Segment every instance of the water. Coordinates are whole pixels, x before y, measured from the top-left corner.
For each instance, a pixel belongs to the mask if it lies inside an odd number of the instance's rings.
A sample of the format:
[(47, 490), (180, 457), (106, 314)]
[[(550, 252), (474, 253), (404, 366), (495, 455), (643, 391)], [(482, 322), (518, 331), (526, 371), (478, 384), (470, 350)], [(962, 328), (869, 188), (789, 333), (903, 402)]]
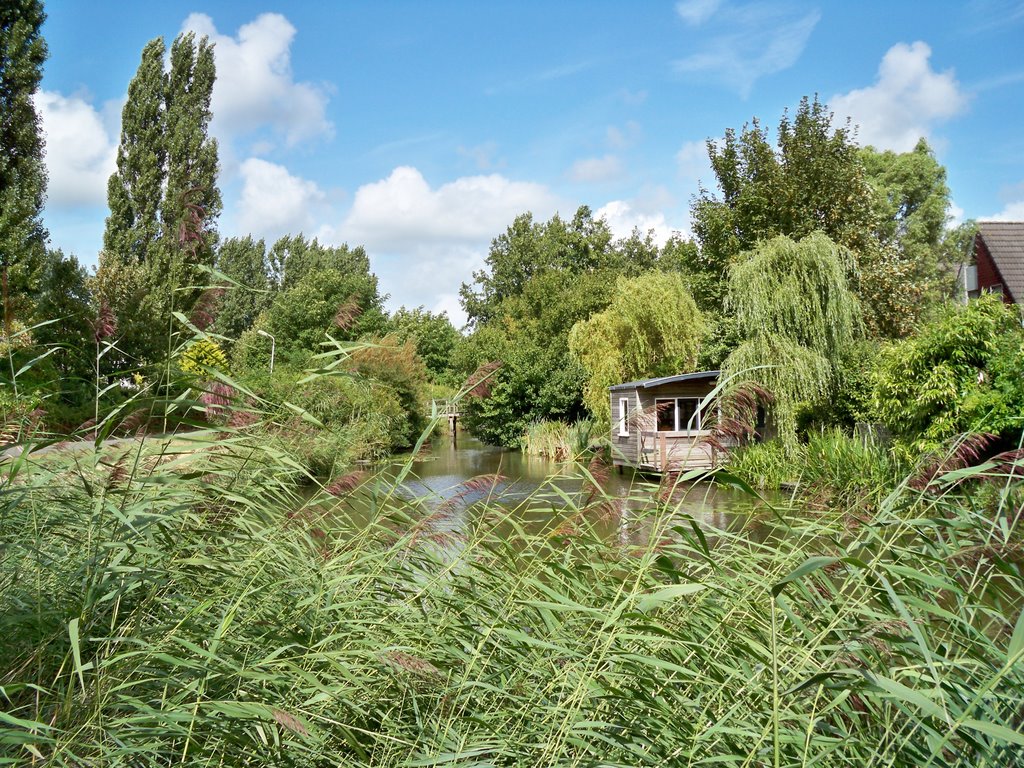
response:
[[(400, 483), (387, 482), (361, 488), (346, 504), (352, 523), (357, 527), (369, 520), (384, 496), (391, 504), (409, 505), (413, 519), (431, 516), (434, 530), (465, 533), (480, 513), (484, 504), (503, 509), (508, 514), (507, 528), (518, 526), (529, 532), (551, 531), (571, 524), (571, 517), (588, 502), (599, 507), (593, 516), (598, 534), (622, 544), (646, 545), (650, 542), (649, 517), (642, 520), (638, 512), (658, 497), (657, 479), (611, 469), (596, 473), (601, 492), (597, 492), (579, 467), (484, 444), (461, 433), (455, 445), (449, 436), (439, 435), (412, 463), (411, 470)], [(722, 532), (741, 532), (751, 539), (762, 540), (771, 534), (770, 511), (762, 501), (739, 489), (703, 482), (682, 484), (671, 497), (679, 520), (689, 524), (688, 515), (712, 541)], [(403, 470), (404, 460), (385, 469), (384, 477), (395, 477)]]

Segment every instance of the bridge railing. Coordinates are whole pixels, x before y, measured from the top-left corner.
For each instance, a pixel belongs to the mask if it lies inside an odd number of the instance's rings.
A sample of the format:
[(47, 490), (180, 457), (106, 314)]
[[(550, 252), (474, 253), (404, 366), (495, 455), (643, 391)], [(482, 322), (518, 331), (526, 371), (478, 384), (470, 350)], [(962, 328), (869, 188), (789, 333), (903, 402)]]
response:
[(431, 399), (431, 418), (446, 417), (457, 417), (460, 415), (459, 406), (459, 402), (447, 399)]

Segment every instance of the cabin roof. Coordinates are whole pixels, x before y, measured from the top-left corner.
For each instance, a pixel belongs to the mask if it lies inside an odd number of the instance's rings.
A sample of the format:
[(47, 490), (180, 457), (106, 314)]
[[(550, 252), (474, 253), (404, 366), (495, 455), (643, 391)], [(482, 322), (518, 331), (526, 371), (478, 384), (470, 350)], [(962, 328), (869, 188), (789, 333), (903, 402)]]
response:
[(709, 379), (717, 379), (720, 374), (720, 370), (705, 371), (688, 373), (665, 377), (629, 382), (614, 385), (608, 388), (611, 391), (626, 389), (636, 389), (643, 388), (647, 389), (669, 384), (686, 381)]
[(1004, 281), (1005, 286), (1014, 300), (1019, 302), (1024, 300), (1024, 222), (1003, 222), (985, 221), (977, 223), (978, 232), (983, 240), (994, 263)]

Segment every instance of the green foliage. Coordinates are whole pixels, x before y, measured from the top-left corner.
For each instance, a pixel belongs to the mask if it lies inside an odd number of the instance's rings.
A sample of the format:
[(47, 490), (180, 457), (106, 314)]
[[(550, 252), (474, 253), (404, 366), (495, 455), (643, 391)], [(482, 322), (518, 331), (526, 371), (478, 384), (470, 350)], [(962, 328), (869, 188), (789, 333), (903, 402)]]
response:
[[(249, 381), (270, 408), (260, 431), (272, 443), (294, 458), (299, 465), (316, 477), (329, 478), (348, 469), (356, 460), (380, 460), (406, 441), (411, 417), (403, 408), (399, 393), (385, 383), (343, 374), (310, 378), (308, 372), (276, 367), (273, 376), (254, 377)], [(303, 418), (294, 408), (315, 418), (318, 425)], [(291, 403), (292, 409), (282, 403)]]
[(121, 122), (121, 136), (117, 156), (117, 169), (108, 181), (108, 203), (110, 210), (104, 233), (103, 251), (121, 263), (144, 263), (160, 236), (160, 206), (166, 174), (166, 159), (167, 155), (165, 107), (166, 77), (164, 70), (165, 45), (162, 38), (155, 38), (144, 47), (139, 68), (129, 85)]
[(415, 346), (417, 355), (423, 360), (432, 381), (453, 386), (459, 384), (459, 376), (452, 368), (452, 356), (462, 337), (449, 320), (446, 313), (431, 313), (421, 306), (411, 310), (401, 306), (388, 320), (388, 332), (400, 341), (411, 340)]
[(744, 339), (760, 335), (781, 336), (831, 359), (845, 349), (860, 332), (860, 309), (856, 298), (847, 286), (846, 275), (849, 264), (847, 253), (822, 233), (815, 232), (796, 242), (784, 236), (760, 244), (753, 252), (742, 257), (730, 272), (728, 307), (734, 313), (740, 334)]
[(802, 446), (797, 447), (796, 451), (786, 449), (779, 440), (771, 440), (764, 442), (753, 442), (732, 451), (729, 458), (728, 471), (740, 477), (753, 487), (765, 490), (779, 490), (784, 483), (794, 483), (799, 476), (801, 465), (804, 459)]
[(64, 393), (72, 394), (82, 382), (87, 382), (91, 379), (93, 363), (92, 356), (94, 339), (90, 322), (92, 317), (91, 298), (86, 270), (74, 256), (65, 256), (62, 251), (47, 251), (41, 275), (34, 310), (35, 320), (38, 324), (33, 333), (36, 343), (44, 349), (60, 348), (51, 358), (61, 374), (61, 388)]
[(211, 369), (224, 373), (228, 373), (228, 363), (226, 355), (216, 342), (208, 338), (197, 338), (186, 346), (178, 359), (178, 366), (183, 373), (198, 377), (208, 376)]
[(216, 269), (234, 282), (226, 286), (214, 327), (217, 332), (235, 341), (255, 323), (256, 319), (269, 305), (272, 300), (268, 258), (263, 240), (254, 241), (250, 235), (243, 238), (227, 238), (217, 250)]
[[(456, 351), (454, 369), (466, 377), (481, 365), (499, 361), (502, 367), (491, 377), (489, 397), (471, 399), (466, 405), (466, 424), (477, 436), (494, 443), (515, 447), (524, 431), (534, 422), (548, 420), (572, 422), (584, 417), (583, 392), (587, 377), (577, 358), (569, 351), (568, 338), (572, 326), (609, 307), (618, 277), (634, 277), (662, 266), (667, 271), (679, 272), (679, 258), (656, 248), (651, 233), (633, 232), (630, 237), (615, 242), (605, 221), (593, 219), (589, 208), (581, 207), (570, 223), (556, 216), (546, 223), (536, 223), (529, 214), (518, 217), (506, 232), (493, 240), (485, 270), (475, 273), (473, 285), (462, 285), (461, 298), (474, 332)], [(681, 249), (680, 241), (673, 241), (672, 249)], [(635, 353), (645, 354), (641, 342)]]
[[(113, 309), (121, 327), (122, 362), (157, 363), (167, 355), (165, 323), (173, 311), (190, 312), (202, 291), (199, 267), (213, 265), (213, 247), (217, 240), (215, 223), (223, 205), (216, 183), (218, 168), (216, 141), (208, 135), (211, 96), (215, 75), (212, 45), (205, 37), (197, 41), (192, 33), (181, 33), (171, 46), (169, 73), (164, 72), (165, 45), (160, 37), (145, 46), (139, 68), (130, 85), (123, 113), (116, 171), (107, 183), (110, 214), (107, 220), (97, 282), (99, 302)], [(125, 276), (130, 278), (127, 290), (117, 285)]]
[(799, 477), (805, 494), (816, 498), (819, 502), (839, 506), (846, 509), (853, 509), (875, 503), (896, 486), (898, 479), (888, 448), (874, 433), (866, 432), (859, 436), (851, 435), (839, 428), (831, 428), (809, 434), (799, 470)]
[(739, 254), (754, 248), (756, 244), (783, 234), (797, 240), (820, 230), (838, 244), (859, 253), (869, 248), (874, 221), (871, 208), (873, 198), (858, 152), (847, 128), (833, 128), (830, 114), (823, 104), (803, 98), (793, 119), (784, 114), (777, 130), (777, 151), (769, 144), (768, 134), (756, 119), (739, 134), (728, 128), (721, 146), (709, 141), (708, 150), (721, 196), (703, 190), (692, 206), (693, 227), (702, 249), (695, 265), (702, 274), (709, 300), (715, 300), (714, 282), (721, 281)]
[(889, 151), (879, 152), (870, 147), (861, 150), (861, 157), (874, 195), (873, 206), (878, 247), (864, 262), (864, 281), (861, 289), (867, 303), (876, 309), (874, 316), (880, 335), (891, 338), (906, 336), (928, 310), (950, 293), (954, 265), (962, 259), (951, 260), (945, 230), (950, 202), (944, 167), (938, 163), (925, 140), (921, 139), (912, 151), (900, 154)]
[(805, 405), (831, 398), (836, 389), (836, 369), (860, 331), (860, 307), (845, 279), (846, 263), (843, 250), (821, 233), (813, 233), (797, 243), (783, 236), (762, 244), (731, 270), (727, 305), (734, 310), (740, 336), (745, 340), (726, 359), (722, 373), (736, 382), (755, 381), (774, 396), (768, 409), (785, 449), (795, 452), (798, 410)]
[(411, 448), (426, 425), (427, 403), (427, 371), (421, 359), (417, 356), (414, 344), (410, 340), (400, 344), (394, 337), (386, 337), (378, 342), (366, 344), (351, 355), (350, 366), (355, 373), (376, 383), (385, 385), (397, 395), (403, 416), (403, 423), (394, 425), (390, 430), (391, 448)]
[(612, 301), (608, 308), (575, 325), (569, 335), (569, 347), (587, 372), (588, 378), (583, 400), (599, 422), (610, 423), (608, 387), (626, 381), (692, 370), (706, 329), (701, 315), (681, 276), (675, 273), (653, 271), (636, 278), (619, 278)]
[[(613, 247), (611, 231), (603, 219), (594, 220), (589, 208), (581, 205), (570, 223), (556, 215), (548, 222), (537, 224), (529, 213), (517, 217), (507, 231), (493, 240), (486, 260), (487, 268), (474, 273), (474, 284), (462, 284), (460, 292), (462, 303), (471, 324), (486, 323), (508, 313), (507, 308), (501, 309), (503, 302), (526, 292), (528, 283), (536, 276), (549, 272), (566, 275), (610, 269), (614, 272), (644, 268), (643, 262), (631, 267), (622, 254)], [(647, 253), (643, 248), (632, 247), (631, 253)]]
[(45, 15), (40, 0), (10, 0), (0, 5), (0, 264), (5, 282), (4, 306), (0, 307), (5, 323), (10, 323), (16, 315), (26, 318), (29, 307), (29, 294), (34, 290), (39, 266), (44, 257), (47, 235), (41, 218), (46, 182), (40, 122), (33, 100), (42, 78), (42, 67), (47, 55), (47, 48), (41, 30)]
[(884, 347), (872, 372), (873, 385), (872, 404), (877, 417), (916, 454), (931, 450), (946, 439), (968, 431), (978, 431), (1009, 435), (1020, 435), (1024, 410), (1024, 337), (1017, 308), (1006, 307), (997, 296), (987, 296), (964, 305), (949, 305), (936, 320), (922, 327), (914, 337)]
[[(550, 481), (528, 499), (496, 490), (472, 507), (468, 491), (494, 487), (479, 477), (446, 499), (395, 493), (395, 476), (371, 476), (353, 493), (354, 481), (300, 494), (288, 485), (293, 464), (262, 435), (226, 430), (158, 452), (149, 441), (127, 454), (89, 452), (21, 465), (15, 482), (0, 484), (0, 624), (5, 715), (0, 720), (0, 761), (12, 764), (238, 766), (606, 765), (631, 767), (688, 765), (1009, 766), (1019, 762), (1024, 620), (1020, 619), (1019, 524), (1006, 500), (903, 490), (853, 518), (842, 510), (784, 510), (785, 523), (769, 541), (720, 529), (709, 536), (681, 503), (648, 501), (654, 492), (636, 489), (627, 510), (613, 504), (585, 507)], [(516, 511), (531, 505), (553, 516), (538, 532), (526, 532)], [(608, 538), (600, 520), (611, 514), (614, 534)], [(976, 470), (974, 480), (1007, 480)]]
[(606, 429), (592, 420), (586, 419), (570, 424), (559, 421), (539, 421), (529, 425), (521, 440), (521, 449), (525, 454), (544, 457), (557, 461), (580, 460), (591, 447), (596, 439), (603, 438)]
[(945, 244), (944, 228), (950, 203), (944, 171), (923, 139), (912, 152), (900, 154), (857, 148), (849, 127), (834, 128), (831, 115), (823, 104), (803, 98), (792, 121), (784, 114), (777, 131), (777, 149), (770, 145), (768, 133), (756, 119), (738, 135), (730, 128), (721, 144), (709, 142), (709, 154), (718, 184), (718, 195), (703, 190), (692, 206), (694, 230), (701, 246), (699, 255), (684, 259), (693, 280), (695, 297), (703, 310), (721, 308), (721, 280), (738, 255), (780, 234), (799, 240), (818, 230), (851, 253), (857, 279), (850, 283), (861, 301), (866, 328), (872, 336), (888, 338), (906, 335), (935, 302), (947, 292), (955, 243)]

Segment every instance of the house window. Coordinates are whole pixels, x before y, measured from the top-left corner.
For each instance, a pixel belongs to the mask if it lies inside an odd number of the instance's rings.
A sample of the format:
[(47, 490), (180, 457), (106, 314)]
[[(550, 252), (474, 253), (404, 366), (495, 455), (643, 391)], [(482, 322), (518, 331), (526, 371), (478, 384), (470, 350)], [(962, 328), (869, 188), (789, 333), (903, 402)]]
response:
[(698, 431), (703, 428), (703, 416), (700, 398), (659, 398), (655, 401), (657, 420), (657, 431), (687, 432)]
[(628, 398), (623, 397), (619, 399), (619, 409), (618, 432), (619, 436), (629, 436), (628, 413)]

